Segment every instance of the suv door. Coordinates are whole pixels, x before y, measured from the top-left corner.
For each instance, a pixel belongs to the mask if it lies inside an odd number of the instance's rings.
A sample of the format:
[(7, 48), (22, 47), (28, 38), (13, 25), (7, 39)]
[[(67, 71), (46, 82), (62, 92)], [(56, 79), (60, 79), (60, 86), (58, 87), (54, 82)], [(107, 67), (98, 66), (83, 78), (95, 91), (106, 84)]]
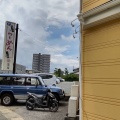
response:
[(25, 99), (26, 90), (24, 82), (25, 82), (25, 78), (23, 77), (8, 76), (0, 76), (0, 81), (1, 87), (0, 87), (3, 93), (4, 92), (12, 92), (15, 99), (17, 100), (21, 99)]
[(25, 97), (27, 93), (26, 92), (25, 79), (25, 77), (11, 77), (11, 90), (13, 91), (15, 99), (19, 100), (23, 100), (27, 97)]
[(27, 92), (38, 94), (46, 95), (47, 93), (47, 87), (43, 86), (40, 81), (37, 77), (27, 77), (26, 80), (26, 88)]

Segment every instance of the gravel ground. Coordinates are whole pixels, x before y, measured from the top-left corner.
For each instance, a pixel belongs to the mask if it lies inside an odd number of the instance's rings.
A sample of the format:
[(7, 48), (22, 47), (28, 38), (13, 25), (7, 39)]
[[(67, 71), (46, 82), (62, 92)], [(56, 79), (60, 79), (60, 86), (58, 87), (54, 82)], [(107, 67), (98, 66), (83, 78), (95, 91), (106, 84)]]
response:
[(60, 102), (59, 108), (57, 112), (49, 112), (49, 110), (47, 109), (44, 110), (40, 108), (41, 109), (37, 109), (30, 111), (26, 110), (25, 104), (23, 103), (17, 103), (16, 105), (12, 106), (9, 107), (9, 109), (15, 112), (21, 116), (22, 116), (24, 120), (64, 120), (64, 116), (65, 117), (68, 110), (68, 102), (64, 101)]

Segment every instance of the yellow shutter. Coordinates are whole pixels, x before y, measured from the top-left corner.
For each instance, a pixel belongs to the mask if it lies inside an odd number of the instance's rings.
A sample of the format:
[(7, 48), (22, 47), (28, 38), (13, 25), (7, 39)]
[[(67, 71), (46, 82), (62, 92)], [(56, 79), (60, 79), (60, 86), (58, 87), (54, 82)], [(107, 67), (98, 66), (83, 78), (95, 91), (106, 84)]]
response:
[(91, 28), (83, 32), (83, 41), (82, 46), (83, 44), (82, 53), (82, 74), (83, 80), (82, 84), (83, 88), (83, 109), (83, 120), (120, 120), (120, 19), (119, 19), (101, 25), (96, 27)]
[(111, 0), (83, 0), (83, 4), (82, 9), (83, 7), (83, 12), (85, 12), (94, 8), (107, 2)]

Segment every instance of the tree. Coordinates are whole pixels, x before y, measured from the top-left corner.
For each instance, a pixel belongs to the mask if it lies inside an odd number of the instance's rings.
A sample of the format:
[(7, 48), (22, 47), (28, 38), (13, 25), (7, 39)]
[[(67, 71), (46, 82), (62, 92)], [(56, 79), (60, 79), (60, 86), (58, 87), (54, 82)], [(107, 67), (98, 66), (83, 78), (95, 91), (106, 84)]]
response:
[[(55, 68), (54, 73), (57, 77), (61, 77), (65, 79), (65, 81), (72, 81), (70, 82), (75, 81), (79, 81), (79, 76), (73, 73), (69, 73), (67, 68), (65, 68), (64, 72), (59, 68)], [(65, 74), (64, 75), (64, 73), (65, 73)]]
[(79, 76), (73, 73), (71, 73), (62, 77), (66, 80), (64, 81), (72, 81), (70, 82), (75, 81), (79, 81)]
[(58, 70), (59, 69), (55, 68), (54, 73), (56, 76), (58, 74)]
[(69, 75), (67, 74), (69, 73), (67, 68), (65, 68), (65, 73), (64, 71), (65, 75)]
[(64, 72), (59, 68), (60, 69), (55, 68), (54, 73), (57, 77), (59, 77), (63, 76)]

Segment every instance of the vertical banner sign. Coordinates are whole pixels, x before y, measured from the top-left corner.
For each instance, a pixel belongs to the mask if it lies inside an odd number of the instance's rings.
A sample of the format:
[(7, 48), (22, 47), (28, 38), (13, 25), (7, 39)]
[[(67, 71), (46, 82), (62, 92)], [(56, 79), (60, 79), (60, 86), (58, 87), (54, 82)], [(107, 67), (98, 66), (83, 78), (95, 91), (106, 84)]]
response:
[(15, 37), (15, 33), (16, 23), (11, 22), (7, 21), (6, 21), (5, 25), (5, 29), (4, 42), (3, 53), (2, 66), (2, 70), (9, 70), (7, 71), (11, 70), (9, 71), (13, 70), (14, 55), (14, 51)]

